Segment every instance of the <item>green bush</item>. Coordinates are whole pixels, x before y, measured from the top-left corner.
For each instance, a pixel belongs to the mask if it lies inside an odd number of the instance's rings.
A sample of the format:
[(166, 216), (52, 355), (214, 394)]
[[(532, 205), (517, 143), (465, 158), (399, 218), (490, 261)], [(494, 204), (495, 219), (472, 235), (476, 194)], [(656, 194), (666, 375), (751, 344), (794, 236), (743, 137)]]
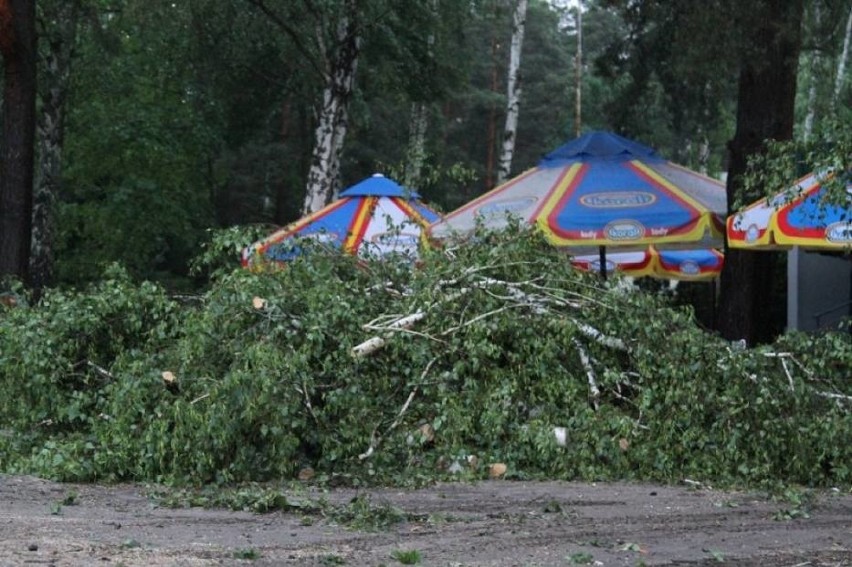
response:
[[(98, 285), (83, 293), (49, 292), (38, 306), (0, 311), (0, 379), (5, 395), (0, 403), (0, 470), (26, 472), (62, 479), (125, 479), (194, 484), (243, 482), (290, 478), (310, 465), (320, 478), (360, 483), (408, 482), (454, 475), (484, 479), (488, 462), (504, 462), (513, 478), (698, 480), (729, 483), (851, 484), (852, 480), (851, 342), (846, 334), (786, 335), (772, 346), (742, 350), (699, 328), (690, 310), (657, 295), (632, 291), (571, 269), (564, 256), (533, 234), (485, 235), (475, 243), (450, 251), (427, 253), (416, 266), (384, 262), (365, 263), (348, 256), (316, 253), (264, 274), (219, 271), (207, 292), (195, 301), (175, 300), (151, 283), (135, 284), (115, 269)], [(352, 348), (372, 337), (382, 337), (385, 346), (366, 356), (353, 356)], [(393, 329), (392, 321), (419, 312), (423, 317), (408, 329)], [(557, 443), (555, 427), (565, 428), (565, 443)]]

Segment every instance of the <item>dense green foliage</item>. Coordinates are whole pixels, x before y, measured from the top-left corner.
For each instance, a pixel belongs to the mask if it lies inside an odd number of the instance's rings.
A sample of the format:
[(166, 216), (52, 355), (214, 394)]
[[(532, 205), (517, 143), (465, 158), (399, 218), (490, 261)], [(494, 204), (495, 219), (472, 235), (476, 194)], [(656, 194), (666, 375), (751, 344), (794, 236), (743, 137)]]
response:
[[(38, 305), (0, 310), (0, 471), (27, 472), (68, 480), (145, 480), (197, 484), (291, 478), (309, 465), (320, 478), (367, 482), (439, 478), (445, 475), (487, 476), (487, 463), (506, 462), (509, 477), (675, 479), (755, 483), (774, 481), (819, 485), (852, 485), (852, 393), (847, 373), (852, 364), (852, 343), (845, 332), (784, 336), (777, 344), (757, 349), (739, 349), (698, 328), (689, 309), (676, 307), (658, 295), (626, 290), (576, 271), (534, 234), (484, 235), (478, 243), (451, 251), (429, 253), (416, 267), (316, 253), (275, 272), (255, 274), (240, 270), (221, 273), (203, 296), (171, 297), (157, 284), (135, 284), (122, 270), (111, 269), (100, 283), (83, 292), (49, 291)], [(353, 356), (350, 349), (374, 336), (385, 337), (386, 345), (367, 356)], [(393, 320), (421, 311), (424, 317), (408, 330), (391, 330)], [(557, 443), (555, 427), (565, 427), (565, 444)]]

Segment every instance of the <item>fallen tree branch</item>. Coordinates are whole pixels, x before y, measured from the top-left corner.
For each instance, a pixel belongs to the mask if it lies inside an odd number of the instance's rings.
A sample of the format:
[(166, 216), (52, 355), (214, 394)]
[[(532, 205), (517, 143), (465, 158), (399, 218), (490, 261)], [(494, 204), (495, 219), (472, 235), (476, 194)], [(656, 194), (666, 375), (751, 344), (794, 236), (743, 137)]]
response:
[(787, 368), (785, 362), (788, 358), (793, 363), (809, 377), (813, 378), (813, 372), (807, 368), (799, 361), (795, 357), (791, 352), (766, 352), (762, 355), (768, 358), (776, 358), (780, 359), (787, 372)]
[(852, 402), (852, 396), (830, 392), (826, 392), (815, 390), (814, 393), (819, 396), (831, 399), (833, 399)]
[(581, 363), (586, 372), (590, 393), (590, 400), (595, 410), (599, 408), (600, 391), (596, 382), (596, 375), (591, 364), (590, 358), (584, 347), (578, 340), (574, 339), (573, 342), (578, 351)]
[(104, 368), (96, 364), (90, 360), (87, 360), (87, 365), (91, 368), (100, 376), (105, 379), (110, 380), (115, 380), (115, 376), (108, 371)]
[(788, 367), (785, 359), (781, 357), (781, 364), (788, 381), (791, 392), (795, 392), (794, 383), (793, 378)]
[(364, 357), (370, 355), (384, 346), (387, 342), (381, 337), (373, 337), (355, 346), (351, 350), (351, 354), (356, 357)]
[(308, 411), (317, 425), (319, 425), (319, 421), (315, 413), (311, 403), (306, 384), (303, 379), (301, 389), (297, 386), (293, 386), (297, 391), (303, 395), (304, 399), (305, 406)]
[(425, 377), (428, 373), (433, 365), (439, 358), (435, 357), (429, 361), (422, 373), (418, 382), (409, 394), (405, 402), (399, 411), (395, 419), (387, 429), (383, 435), (377, 437), (376, 432), (376, 427), (371, 435), (371, 441), (366, 451), (358, 456), (359, 460), (364, 460), (372, 456), (384, 438), (394, 430), (401, 422), (404, 415), (407, 411)]
[[(398, 318), (381, 329), (385, 331), (389, 331), (408, 330), (419, 321), (425, 318), (425, 312), (419, 311), (413, 314)], [(357, 345), (351, 349), (351, 354), (356, 357), (362, 357), (370, 355), (384, 346), (387, 342), (381, 337), (373, 337)], [(369, 324), (364, 327), (371, 328), (376, 328)]]
[(479, 315), (465, 322), (454, 327), (449, 328), (441, 333), (442, 337), (457, 331), (465, 327), (473, 324), (481, 320), (512, 308), (520, 307), (523, 305), (506, 305), (502, 307)]
[(629, 351), (626, 345), (621, 339), (604, 335), (603, 333), (590, 325), (581, 322), (575, 319), (569, 319), (582, 334), (598, 343), (608, 347), (623, 351)]
[(540, 315), (548, 312), (547, 306), (543, 305), (544, 301), (538, 296), (533, 295), (518, 289), (518, 286), (534, 282), (536, 279), (525, 282), (508, 282), (491, 278), (482, 278), (476, 283), (477, 287), (484, 288), (490, 286), (505, 286), (510, 298), (532, 308), (535, 313)]
[(193, 405), (209, 397), (211, 393), (206, 393), (197, 397), (190, 402), (190, 405)]
[[(480, 289), (491, 296), (510, 303), (501, 307), (480, 315), (443, 331), (440, 336), (446, 336), (476, 322), (509, 309), (521, 307), (529, 309), (536, 315), (543, 315), (551, 313), (550, 305), (579, 309), (583, 304), (559, 297), (554, 292), (559, 290), (538, 285), (539, 277), (521, 282), (509, 282), (489, 277), (477, 276), (476, 280), (470, 283), (470, 287), (461, 288), (429, 305), (427, 309), (406, 316), (394, 315), (386, 315), (373, 320), (361, 328), (385, 333), (397, 331), (408, 332), (434, 340), (441, 341), (430, 335), (410, 330), (414, 325), (426, 317), (426, 312), (441, 304), (452, 302), (475, 289)], [(591, 326), (574, 319), (570, 319), (581, 333), (601, 344), (624, 351), (628, 350), (626, 345), (621, 339), (607, 336)], [(351, 354), (356, 357), (363, 357), (371, 355), (386, 345), (386, 339), (381, 336), (375, 336), (351, 348)], [(460, 278), (439, 281), (437, 287), (439, 289), (458, 284), (465, 278), (490, 267), (484, 268), (469, 268)], [(521, 289), (522, 286), (532, 286), (546, 292), (545, 294), (530, 293)], [(506, 291), (506, 295), (498, 295), (490, 290), (494, 287), (503, 287)], [(389, 324), (379, 326), (377, 322), (392, 319)]]

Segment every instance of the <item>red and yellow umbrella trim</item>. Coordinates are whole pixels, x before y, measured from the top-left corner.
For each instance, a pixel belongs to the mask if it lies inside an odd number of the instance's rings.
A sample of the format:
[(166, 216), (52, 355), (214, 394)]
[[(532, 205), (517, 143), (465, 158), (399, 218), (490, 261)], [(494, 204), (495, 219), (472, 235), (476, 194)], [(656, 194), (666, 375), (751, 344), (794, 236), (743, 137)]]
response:
[[(681, 226), (669, 228), (665, 235), (654, 235), (642, 237), (630, 242), (630, 244), (649, 244), (675, 242), (681, 243), (701, 241), (708, 231), (713, 237), (721, 237), (723, 230), (722, 222), (710, 211), (670, 182), (639, 161), (633, 160), (627, 164), (639, 175), (691, 211), (694, 216), (693, 220)], [(537, 224), (551, 243), (558, 246), (607, 245), (625, 245), (623, 241), (613, 240), (603, 237), (603, 230), (595, 231), (595, 238), (580, 239), (559, 229), (554, 217), (564, 206), (582, 180), (589, 168), (588, 164), (576, 163), (569, 167), (565, 174), (559, 180), (535, 216)]]

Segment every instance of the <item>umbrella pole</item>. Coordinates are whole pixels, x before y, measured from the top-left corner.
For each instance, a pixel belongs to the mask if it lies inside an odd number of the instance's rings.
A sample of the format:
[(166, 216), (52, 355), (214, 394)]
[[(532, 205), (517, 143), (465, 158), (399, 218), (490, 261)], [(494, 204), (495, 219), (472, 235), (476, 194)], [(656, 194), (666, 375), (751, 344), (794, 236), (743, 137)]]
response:
[(599, 254), (600, 274), (603, 281), (607, 280), (606, 259), (606, 251), (605, 246), (599, 246)]

